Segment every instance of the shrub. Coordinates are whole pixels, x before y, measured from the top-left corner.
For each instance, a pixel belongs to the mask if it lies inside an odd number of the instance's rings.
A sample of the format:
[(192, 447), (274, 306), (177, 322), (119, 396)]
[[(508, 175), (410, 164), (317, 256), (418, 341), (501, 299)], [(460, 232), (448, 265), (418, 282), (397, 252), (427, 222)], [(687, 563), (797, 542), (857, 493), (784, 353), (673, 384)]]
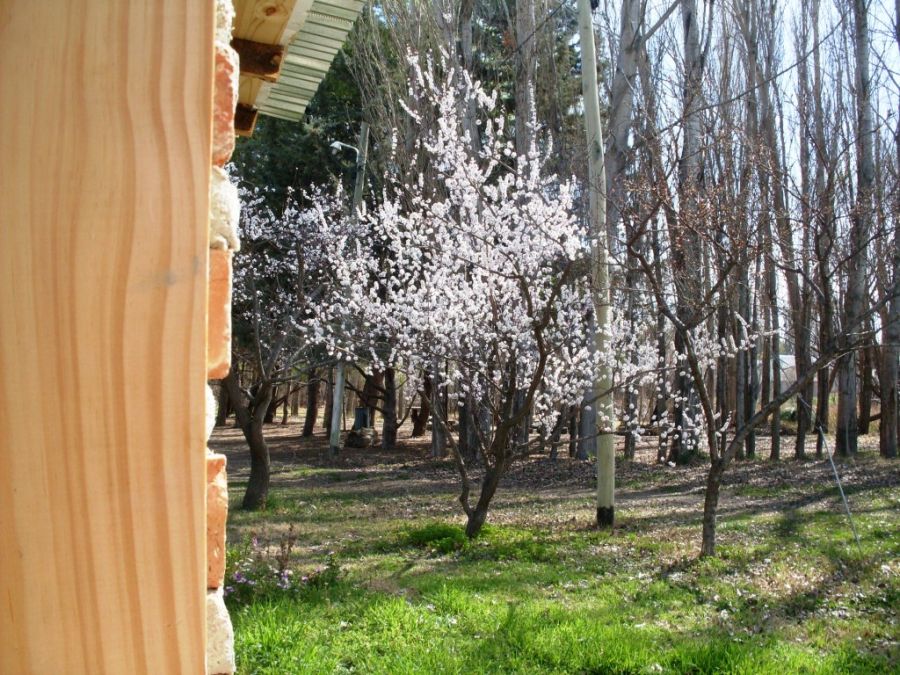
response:
[(428, 549), (443, 554), (459, 550), (466, 544), (467, 538), (463, 529), (458, 526), (439, 522), (435, 522), (416, 527), (407, 528), (401, 535), (401, 543), (406, 546)]
[(281, 536), (276, 549), (260, 545), (258, 537), (254, 535), (227, 550), (224, 592), (229, 604), (234, 607), (249, 604), (259, 599), (287, 596), (300, 597), (312, 590), (319, 590), (334, 586), (341, 576), (341, 570), (333, 552), (329, 552), (323, 565), (310, 572), (304, 573), (294, 567), (291, 557), (297, 538), (291, 525), (287, 532)]

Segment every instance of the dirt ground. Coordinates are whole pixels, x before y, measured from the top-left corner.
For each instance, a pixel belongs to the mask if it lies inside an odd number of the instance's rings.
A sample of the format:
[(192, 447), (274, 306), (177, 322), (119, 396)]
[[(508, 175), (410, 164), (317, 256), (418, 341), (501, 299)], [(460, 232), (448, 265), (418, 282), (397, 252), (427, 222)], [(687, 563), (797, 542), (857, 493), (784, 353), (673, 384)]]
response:
[[(386, 452), (379, 448), (361, 449), (345, 448), (336, 459), (326, 458), (327, 436), (319, 424), (312, 438), (301, 438), (302, 420), (292, 418), (286, 426), (276, 422), (266, 427), (271, 459), (273, 487), (316, 489), (339, 483), (342, 491), (379, 494), (390, 492), (447, 495), (441, 502), (453, 509), (460, 484), (458, 474), (451, 460), (435, 460), (430, 457), (428, 436), (410, 439), (411, 425), (407, 424), (400, 429), (397, 450)], [(719, 515), (784, 511), (799, 508), (833, 509), (840, 506), (833, 470), (827, 459), (815, 459), (815, 439), (807, 444), (807, 461), (793, 461), (794, 437), (783, 436), (780, 462), (763, 461), (769, 454), (769, 438), (760, 435), (757, 440), (757, 461), (733, 461), (724, 478)], [(702, 457), (690, 466), (678, 467), (656, 463), (656, 437), (641, 439), (634, 462), (626, 462), (617, 455), (617, 511), (632, 515), (646, 525), (646, 518), (657, 518), (694, 520), (701, 512), (708, 462)], [(502, 482), (491, 519), (502, 523), (504, 507), (538, 495), (541, 500), (573, 500), (580, 504), (591, 500), (595, 487), (594, 462), (568, 458), (564, 438), (557, 461), (536, 454), (515, 463)], [(852, 509), (854, 493), (877, 487), (900, 487), (900, 462), (880, 460), (877, 455), (877, 435), (861, 437), (861, 451), (857, 459), (836, 464)], [(243, 435), (230, 424), (215, 430), (209, 447), (227, 455), (230, 482), (238, 488), (249, 474), (249, 456)], [(629, 519), (623, 520), (619, 527), (629, 527)]]

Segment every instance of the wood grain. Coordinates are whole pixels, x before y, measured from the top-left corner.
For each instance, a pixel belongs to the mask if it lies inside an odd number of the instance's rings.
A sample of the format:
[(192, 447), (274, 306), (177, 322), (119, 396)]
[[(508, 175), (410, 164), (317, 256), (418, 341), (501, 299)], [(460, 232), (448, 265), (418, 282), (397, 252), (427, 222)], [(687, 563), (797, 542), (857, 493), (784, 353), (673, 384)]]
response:
[(213, 5), (212, 1), (4, 0), (0, 8), (0, 101), (4, 122), (0, 130), (0, 196), (0, 477), (0, 673), (203, 673), (205, 641), (205, 481), (204, 428), (206, 251), (213, 70)]
[(298, 0), (235, 0), (236, 17), (234, 26), (233, 37), (268, 44), (282, 44), (281, 40), (291, 18)]

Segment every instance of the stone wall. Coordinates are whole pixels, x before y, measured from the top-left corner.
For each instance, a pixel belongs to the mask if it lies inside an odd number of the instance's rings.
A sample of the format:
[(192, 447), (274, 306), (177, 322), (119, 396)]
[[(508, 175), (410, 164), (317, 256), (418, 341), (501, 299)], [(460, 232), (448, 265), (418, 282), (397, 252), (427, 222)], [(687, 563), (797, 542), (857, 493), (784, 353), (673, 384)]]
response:
[[(238, 99), (239, 69), (238, 56), (230, 45), (234, 11), (230, 0), (217, 0), (212, 160), (210, 183), (208, 309), (207, 342), (207, 379), (219, 380), (228, 374), (231, 364), (231, 308), (232, 254), (240, 248), (237, 233), (240, 208), (237, 190), (222, 167), (228, 162), (234, 149), (234, 115)], [(223, 587), (225, 567), (228, 494), (225, 456), (206, 449), (207, 503), (206, 543), (207, 559), (207, 631), (206, 668), (209, 675), (230, 675), (235, 672), (234, 639), (232, 626), (224, 600)], [(214, 426), (216, 401), (207, 385), (207, 440)]]

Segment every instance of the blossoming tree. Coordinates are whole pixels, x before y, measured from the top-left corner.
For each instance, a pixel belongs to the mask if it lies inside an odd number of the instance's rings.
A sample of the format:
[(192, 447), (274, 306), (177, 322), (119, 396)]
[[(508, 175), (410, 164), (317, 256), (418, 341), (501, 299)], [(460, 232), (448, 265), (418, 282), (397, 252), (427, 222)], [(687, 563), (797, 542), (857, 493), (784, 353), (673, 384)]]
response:
[[(381, 255), (345, 257), (340, 277), (351, 280), (341, 304), (357, 324), (380, 336), (382, 349), (369, 348), (368, 358), (382, 367), (402, 363), (410, 372), (428, 367), (436, 360), (447, 365), (443, 382), (452, 401), (480, 408), (474, 436), (483, 472), (479, 493), (474, 497), (469, 463), (461, 452), (444, 413), (436, 419), (446, 433), (462, 483), (460, 501), (468, 519), (467, 534), (474, 537), (483, 525), (500, 480), (515, 458), (527, 452), (529, 443), (515, 430), (530, 421), (546, 428), (553, 425), (559, 408), (577, 404), (591, 379), (597, 355), (589, 349), (587, 327), (592, 305), (585, 274), (590, 248), (576, 208), (576, 185), (543, 172), (549, 150), (517, 157), (505, 135), (503, 121), (491, 115), (497, 99), (465, 74), (446, 67), (442, 76), (430, 61), (424, 68), (412, 57), (414, 77), (408, 113), (418, 120), (426, 109), (435, 123), (419, 140), (437, 177), (438, 190), (426, 190), (418, 176), (394, 175), (379, 205), (363, 218)], [(482, 123), (479, 144), (464, 132), (460, 97), (474, 103)], [(335, 333), (330, 349), (348, 349), (347, 336)]]
[(265, 505), (269, 483), (269, 455), (263, 432), (264, 418), (276, 386), (295, 377), (298, 366), (332, 362), (340, 345), (335, 339), (325, 340), (325, 335), (352, 335), (346, 304), (342, 300), (349, 278), (361, 264), (355, 256), (369, 257), (368, 249), (358, 246), (364, 232), (359, 222), (350, 217), (342, 191), (316, 188), (303, 195), (289, 194), (280, 213), (269, 205), (263, 192), (245, 190), (241, 223), (242, 253), (235, 258), (233, 313), (237, 343), (235, 365), (224, 383), (251, 453), (251, 473), (243, 503), (244, 508), (257, 508)]

